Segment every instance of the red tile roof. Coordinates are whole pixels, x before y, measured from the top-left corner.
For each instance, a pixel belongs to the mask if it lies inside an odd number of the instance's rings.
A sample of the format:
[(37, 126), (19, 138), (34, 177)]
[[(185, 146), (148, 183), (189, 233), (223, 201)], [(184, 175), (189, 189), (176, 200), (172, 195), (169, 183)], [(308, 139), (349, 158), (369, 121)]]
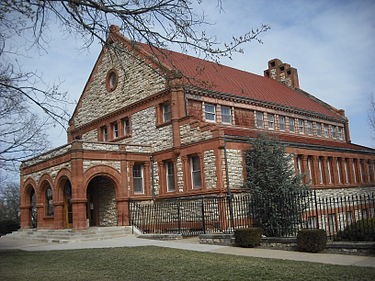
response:
[(212, 91), (239, 96), (259, 101), (266, 102), (313, 112), (336, 118), (342, 117), (335, 110), (330, 108), (315, 100), (272, 79), (258, 75), (194, 57), (173, 51), (165, 50), (160, 51), (143, 44), (137, 44), (144, 50), (158, 59), (161, 63), (169, 68), (181, 71), (184, 76), (191, 79), (185, 81), (186, 84)]

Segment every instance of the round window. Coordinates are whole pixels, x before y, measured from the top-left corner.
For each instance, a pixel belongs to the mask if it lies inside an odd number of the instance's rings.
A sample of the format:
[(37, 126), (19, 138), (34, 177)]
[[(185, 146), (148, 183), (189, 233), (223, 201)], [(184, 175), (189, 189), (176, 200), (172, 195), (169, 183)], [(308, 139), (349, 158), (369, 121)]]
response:
[(108, 91), (110, 92), (115, 90), (117, 86), (118, 82), (118, 76), (116, 71), (112, 69), (108, 72), (106, 80), (106, 86)]

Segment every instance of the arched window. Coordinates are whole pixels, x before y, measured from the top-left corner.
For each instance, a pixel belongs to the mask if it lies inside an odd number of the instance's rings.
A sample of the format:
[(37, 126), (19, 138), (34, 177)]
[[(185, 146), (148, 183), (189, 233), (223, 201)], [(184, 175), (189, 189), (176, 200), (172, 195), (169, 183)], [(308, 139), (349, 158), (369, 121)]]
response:
[(45, 192), (46, 211), (46, 215), (48, 216), (52, 216), (54, 215), (54, 211), (53, 200), (52, 191), (51, 187), (48, 187)]

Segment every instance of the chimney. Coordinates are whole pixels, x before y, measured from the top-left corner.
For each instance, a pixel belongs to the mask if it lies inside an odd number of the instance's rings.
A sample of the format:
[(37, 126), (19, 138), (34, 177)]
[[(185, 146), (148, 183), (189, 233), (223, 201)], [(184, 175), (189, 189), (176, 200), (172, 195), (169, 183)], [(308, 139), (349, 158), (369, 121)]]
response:
[(268, 69), (264, 71), (264, 76), (267, 77), (271, 78), (280, 82), (292, 88), (299, 88), (299, 83), (297, 69), (296, 69), (276, 58), (277, 59), (273, 59), (268, 62)]

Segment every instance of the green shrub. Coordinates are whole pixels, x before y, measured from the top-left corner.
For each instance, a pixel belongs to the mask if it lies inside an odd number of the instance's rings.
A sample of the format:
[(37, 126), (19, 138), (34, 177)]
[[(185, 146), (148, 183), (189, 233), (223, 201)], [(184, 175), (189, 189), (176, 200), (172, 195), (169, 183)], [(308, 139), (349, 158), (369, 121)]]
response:
[(307, 252), (312, 252), (314, 253), (319, 252), (325, 249), (327, 240), (327, 235), (325, 231), (320, 229), (303, 229), (298, 232), (297, 239), (297, 245), (299, 250)]
[(4, 220), (0, 221), (0, 236), (5, 234), (10, 233), (19, 229), (20, 227), (20, 225), (18, 221), (12, 220)]
[(260, 245), (261, 240), (262, 230), (261, 228), (253, 227), (254, 228), (250, 228), (238, 229), (234, 231), (235, 243), (237, 246), (249, 248), (250, 247), (255, 247), (259, 245)]
[(375, 218), (370, 218), (372, 219), (366, 219), (357, 221), (351, 224), (337, 234), (336, 239), (337, 240), (359, 241), (375, 241)]

